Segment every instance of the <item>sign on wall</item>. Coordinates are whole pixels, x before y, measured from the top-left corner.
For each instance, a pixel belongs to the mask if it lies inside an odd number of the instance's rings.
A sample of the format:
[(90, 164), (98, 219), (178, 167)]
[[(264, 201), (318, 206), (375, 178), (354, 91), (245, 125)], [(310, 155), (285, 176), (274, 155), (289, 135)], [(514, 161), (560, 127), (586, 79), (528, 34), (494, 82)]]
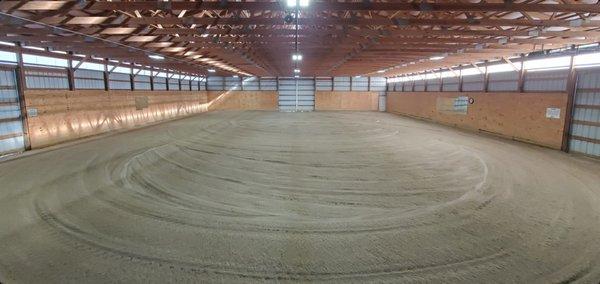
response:
[(546, 118), (555, 119), (559, 119), (560, 117), (560, 108), (547, 108), (546, 111)]
[(453, 114), (466, 115), (468, 110), (469, 101), (469, 97), (465, 96), (460, 96), (455, 98), (448, 98), (438, 97), (436, 103), (436, 107), (438, 112), (448, 114)]

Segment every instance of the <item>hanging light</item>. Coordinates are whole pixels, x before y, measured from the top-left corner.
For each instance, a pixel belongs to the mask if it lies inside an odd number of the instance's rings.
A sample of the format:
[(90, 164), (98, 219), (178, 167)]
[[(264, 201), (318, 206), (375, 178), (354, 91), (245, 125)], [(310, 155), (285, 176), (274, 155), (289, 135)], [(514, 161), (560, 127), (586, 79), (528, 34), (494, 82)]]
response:
[(152, 55), (148, 55), (149, 58), (157, 60), (164, 60), (165, 58), (163, 56), (151, 54)]

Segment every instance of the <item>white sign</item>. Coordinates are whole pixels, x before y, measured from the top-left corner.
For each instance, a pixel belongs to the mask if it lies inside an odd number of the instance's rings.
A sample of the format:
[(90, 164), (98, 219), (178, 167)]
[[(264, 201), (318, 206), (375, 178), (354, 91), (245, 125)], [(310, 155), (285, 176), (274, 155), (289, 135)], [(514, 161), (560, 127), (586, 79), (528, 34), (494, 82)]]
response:
[(27, 115), (30, 117), (36, 117), (38, 115), (38, 111), (37, 108), (28, 108), (27, 111)]
[(546, 111), (546, 118), (555, 119), (559, 119), (560, 117), (560, 108), (547, 108)]

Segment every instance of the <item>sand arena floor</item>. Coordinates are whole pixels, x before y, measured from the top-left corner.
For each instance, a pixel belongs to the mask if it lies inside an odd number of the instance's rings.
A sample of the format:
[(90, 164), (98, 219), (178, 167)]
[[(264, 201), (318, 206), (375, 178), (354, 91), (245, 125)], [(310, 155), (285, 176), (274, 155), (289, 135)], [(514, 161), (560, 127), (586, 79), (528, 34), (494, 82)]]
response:
[(0, 163), (0, 281), (4, 283), (167, 282), (205, 282), (242, 283), (265, 281), (395, 282), (491, 283), (495, 282), (548, 283), (570, 282), (597, 283), (600, 279), (600, 162), (522, 143), (484, 136), (384, 113), (368, 112), (336, 112), (284, 113), (252, 111), (240, 112), (230, 111), (209, 113), (93, 140)]

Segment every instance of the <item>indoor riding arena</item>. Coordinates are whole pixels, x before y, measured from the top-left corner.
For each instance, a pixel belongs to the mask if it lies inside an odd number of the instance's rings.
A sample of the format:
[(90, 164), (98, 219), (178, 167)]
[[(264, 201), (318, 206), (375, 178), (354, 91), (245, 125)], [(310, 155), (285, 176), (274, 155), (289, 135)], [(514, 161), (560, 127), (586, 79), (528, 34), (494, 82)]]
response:
[(488, 1), (372, 0), (40, 1), (0, 1), (0, 283), (572, 283), (600, 283), (600, 5), (597, 0), (569, 1)]

